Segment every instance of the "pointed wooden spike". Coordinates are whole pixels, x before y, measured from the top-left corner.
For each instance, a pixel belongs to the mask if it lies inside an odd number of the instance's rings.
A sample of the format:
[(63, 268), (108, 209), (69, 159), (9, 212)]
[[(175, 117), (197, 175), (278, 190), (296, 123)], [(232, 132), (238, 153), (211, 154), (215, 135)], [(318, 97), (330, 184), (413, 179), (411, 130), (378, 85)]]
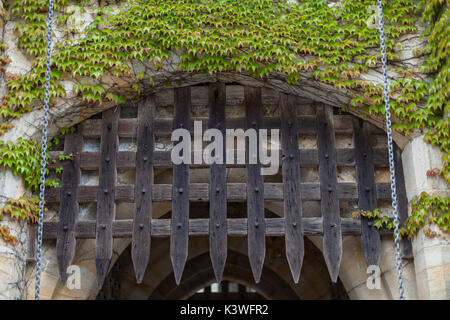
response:
[(174, 271), (175, 282), (178, 286), (180, 284), (186, 261), (187, 260), (182, 257), (178, 256), (175, 256), (172, 258), (171, 259)]
[[(172, 202), (171, 237), (170, 254), (175, 276), (175, 282), (179, 285), (187, 258), (188, 252), (189, 216), (189, 164), (173, 164), (173, 179)], [(182, 128), (189, 130), (190, 126), (191, 92), (190, 87), (174, 88), (175, 111), (174, 124), (174, 129)], [(180, 142), (174, 142), (175, 147)]]
[(340, 211), (337, 188), (338, 183), (337, 178), (337, 173), (335, 140), (335, 136), (333, 128), (333, 111), (332, 107), (321, 104), (316, 104), (317, 137), (319, 164), (319, 173), (321, 189), (321, 207), (323, 226), (323, 254), (332, 282), (336, 283), (338, 278), (340, 266), (342, 258), (342, 237)]
[[(224, 141), (222, 148), (222, 155), (215, 154), (215, 156), (220, 156), (224, 159), (222, 164), (212, 163), (210, 169), (210, 224), (209, 228), (210, 232), (210, 254), (214, 272), (217, 282), (221, 282), (227, 256), (227, 205), (226, 166), (226, 150)], [(225, 138), (226, 121), (225, 116), (226, 86), (222, 83), (215, 83), (209, 85), (209, 107), (210, 111), (209, 118), (209, 128), (219, 129)]]
[(279, 102), (281, 113), (282, 154), (286, 156), (282, 160), (283, 191), (284, 199), (285, 233), (286, 253), (287, 259), (295, 283), (299, 282), (304, 254), (304, 241), (303, 234), (302, 213), (300, 168), (300, 153), (298, 148), (299, 130), (296, 115), (295, 97), (281, 93)]
[[(259, 283), (264, 263), (265, 255), (265, 230), (264, 207), (264, 186), (261, 171), (261, 165), (259, 161), (259, 142), (248, 140), (246, 147), (246, 157), (247, 187), (248, 243), (249, 256), (251, 268), (254, 276), (255, 282)], [(246, 115), (246, 122), (247, 129), (252, 128), (256, 130), (256, 134), (254, 138), (258, 139), (258, 131), (261, 121), (261, 110), (262, 106), (261, 95), (261, 88), (245, 87)], [(253, 146), (256, 146), (256, 152), (249, 151), (254, 150)], [(257, 164), (249, 164), (251, 160)]]
[(95, 252), (98, 282), (99, 286), (102, 285), (107, 274), (113, 253), (113, 239), (112, 226), (116, 211), (115, 200), (116, 168), (116, 155), (118, 148), (118, 123), (119, 111), (115, 108), (111, 108), (103, 113), (102, 128), (103, 133), (101, 138), (100, 151), (101, 155), (100, 160), (99, 184), (97, 196), (97, 212), (96, 235), (96, 252)]
[[(408, 202), (404, 177), (403, 166), (401, 156), (402, 150), (396, 145), (394, 145), (395, 172), (398, 206), (399, 221), (401, 227), (405, 226), (406, 221), (408, 217)], [(413, 259), (413, 251), (411, 241), (407, 237), (403, 237), (400, 241), (402, 257), (406, 259)]]
[(150, 254), (151, 236), (152, 202), (153, 170), (153, 156), (154, 144), (153, 121), (155, 105), (154, 97), (150, 96), (138, 104), (138, 137), (136, 157), (135, 204), (135, 210), (133, 224), (132, 249), (131, 251), (133, 264), (137, 283), (141, 283), (143, 279), (148, 263)]
[(67, 268), (71, 265), (75, 252), (76, 245), (75, 232), (75, 225), (78, 213), (78, 187), (80, 179), (80, 155), (82, 143), (82, 137), (78, 128), (75, 132), (68, 133), (65, 137), (65, 145), (64, 150), (65, 154), (72, 154), (71, 159), (64, 164), (62, 178), (62, 184), (60, 196), (61, 199), (60, 206), (57, 241), (56, 246), (59, 273), (62, 285), (64, 288), (67, 278)]
[(75, 238), (75, 233), (73, 229), (69, 231), (69, 230), (62, 231), (60, 226), (58, 226), (58, 232), (64, 235), (58, 235), (57, 242), (57, 252), (58, 268), (61, 284), (63, 288), (66, 284), (67, 278), (67, 269), (71, 264), (72, 261), (75, 254), (75, 249), (76, 245)]
[(98, 288), (102, 289), (105, 280), (108, 274), (109, 268), (111, 261), (111, 259), (96, 259), (96, 267), (98, 284)]
[[(377, 194), (374, 171), (373, 152), (370, 140), (369, 127), (369, 123), (363, 122), (359, 119), (355, 117), (353, 119), (355, 152), (356, 174), (358, 186), (359, 200), (358, 206), (360, 210), (372, 210), (377, 208)], [(379, 230), (372, 224), (373, 220), (366, 217), (361, 217), (361, 237), (363, 254), (368, 266), (373, 265), (378, 265), (381, 253), (381, 242)]]

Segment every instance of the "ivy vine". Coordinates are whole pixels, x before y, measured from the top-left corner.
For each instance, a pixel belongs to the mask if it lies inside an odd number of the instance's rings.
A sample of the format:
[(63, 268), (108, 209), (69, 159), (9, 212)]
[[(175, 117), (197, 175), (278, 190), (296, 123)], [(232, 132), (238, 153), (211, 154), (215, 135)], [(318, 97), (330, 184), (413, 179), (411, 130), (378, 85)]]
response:
[[(18, 199), (9, 198), (3, 208), (0, 208), (0, 222), (5, 215), (9, 215), (11, 219), (21, 221), (26, 221), (29, 223), (37, 223), (38, 219), (39, 211), (39, 197), (35, 195), (31, 196), (31, 197), (25, 194)], [(5, 225), (0, 226), (0, 237), (6, 242), (15, 245), (19, 242), (16, 237), (10, 233), (9, 227)]]
[[(67, 79), (75, 81), (74, 92), (87, 102), (124, 101), (125, 97), (103, 85), (102, 78), (112, 76), (129, 78), (138, 96), (144, 81), (152, 82), (148, 75), (133, 72), (131, 61), (150, 61), (156, 69), (162, 67), (174, 51), (180, 54), (179, 69), (190, 72), (218, 73), (228, 71), (245, 73), (263, 79), (272, 73), (283, 73), (289, 83), (296, 83), (303, 75), (341, 89), (350, 89), (358, 93), (347, 108), (356, 108), (368, 114), (384, 114), (382, 86), (361, 78), (362, 73), (380, 66), (379, 41), (376, 29), (376, 0), (343, 0), (331, 6), (324, 0), (303, 0), (296, 3), (280, 0), (174, 0), (170, 1), (148, 0), (109, 1), (119, 6), (119, 11), (108, 5), (96, 7), (95, 19), (83, 30), (72, 22), (75, 15), (83, 12), (89, 1), (55, 0), (56, 22), (61, 27), (60, 41), (55, 44), (52, 69), (51, 98), (64, 97), (66, 93), (60, 80)], [(398, 60), (399, 38), (405, 34), (417, 32), (416, 22), (420, 17), (428, 26), (423, 35), (428, 38), (428, 45), (415, 52), (417, 56), (427, 55), (426, 61), (420, 70), (396, 68), (399, 77), (390, 82), (391, 105), (395, 129), (407, 133), (414, 129), (426, 129), (426, 141), (439, 147), (444, 153), (441, 173), (446, 181), (450, 181), (449, 78), (449, 27), (450, 17), (449, 2), (445, 0), (391, 0), (385, 2), (385, 11), (388, 60)], [(11, 121), (42, 105), (45, 66), (47, 0), (22, 0), (4, 4), (5, 10), (0, 12), (2, 19), (8, 15), (17, 20), (18, 44), (28, 55), (35, 58), (30, 72), (24, 75), (6, 74), (8, 92), (2, 98), (0, 108), (0, 135), (13, 127)], [(22, 175), (28, 188), (35, 189), (37, 182), (36, 143), (22, 139), (15, 145), (2, 142), (0, 147), (5, 157), (0, 164), (11, 168), (13, 173)], [(419, 71), (427, 73), (434, 80), (429, 84), (416, 75)], [(0, 55), (0, 72), (11, 61)]]
[[(36, 141), (20, 138), (18, 138), (17, 143), (0, 141), (0, 166), (9, 168), (14, 175), (21, 176), (23, 182), (26, 188), (32, 191), (36, 191), (39, 187), (40, 157), (40, 147)], [(38, 215), (39, 205), (38, 207), (39, 200), (37, 196), (30, 196), (25, 195), (18, 199), (8, 199), (3, 208), (0, 208), (0, 222), (5, 214), (9, 215), (14, 220), (25, 220), (29, 223), (35, 223)], [(16, 244), (17, 240), (15, 236), (11, 235), (9, 227), (3, 224), (0, 228), (0, 236), (6, 243)], [(50, 187), (59, 185), (59, 180), (53, 179), (46, 179), (46, 185)], [(47, 146), (51, 147), (50, 141)], [(47, 173), (50, 171), (47, 168)]]
[[(401, 236), (411, 238), (417, 235), (419, 230), (423, 229), (426, 236), (432, 238), (439, 235), (429, 227), (432, 225), (436, 225), (443, 233), (450, 234), (450, 197), (446, 196), (440, 196), (423, 192), (418, 196), (414, 197), (411, 203), (412, 213), (406, 220), (405, 225), (399, 229)], [(352, 217), (355, 218), (363, 216), (373, 219), (373, 226), (379, 229), (384, 227), (388, 230), (394, 229), (394, 225), (392, 219), (388, 216), (382, 213), (380, 209), (377, 208), (373, 210), (360, 210), (352, 213)]]

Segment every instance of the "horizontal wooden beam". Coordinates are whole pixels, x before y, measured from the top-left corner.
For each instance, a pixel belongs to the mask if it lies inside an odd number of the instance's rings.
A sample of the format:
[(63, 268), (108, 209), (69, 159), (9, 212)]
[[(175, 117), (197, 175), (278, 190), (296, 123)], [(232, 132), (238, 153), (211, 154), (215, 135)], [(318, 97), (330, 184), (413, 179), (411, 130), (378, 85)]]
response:
[[(227, 200), (236, 202), (241, 201), (246, 201), (247, 197), (247, 187), (245, 183), (227, 183)], [(205, 183), (196, 183), (190, 184), (189, 195), (190, 201), (209, 201), (209, 184)], [(320, 183), (305, 182), (300, 184), (301, 188), (300, 193), (302, 200), (321, 200)], [(337, 198), (343, 200), (353, 200), (358, 199), (358, 192), (356, 183), (339, 183), (337, 186)], [(172, 184), (154, 184), (152, 190), (152, 201), (172, 201)], [(283, 200), (283, 183), (264, 183), (264, 200)], [(134, 185), (119, 186), (119, 185), (115, 187), (115, 201), (134, 202), (135, 196), (135, 190)], [(79, 186), (78, 197), (78, 202), (93, 202), (97, 201), (98, 186), (83, 186)], [(377, 183), (377, 199), (390, 199), (391, 195), (390, 186), (388, 183)], [(60, 202), (61, 187), (49, 188), (46, 194), (46, 202), (51, 203)]]
[[(334, 115), (334, 129), (336, 134), (343, 134), (352, 135), (352, 115)], [(119, 119), (118, 133), (119, 137), (137, 137), (137, 119), (133, 118), (129, 119)], [(303, 115), (297, 117), (299, 125), (299, 133), (303, 135), (315, 135), (317, 131), (315, 124), (315, 115)], [(82, 135), (85, 137), (101, 137), (101, 119), (88, 119), (81, 125)], [(171, 134), (173, 130), (173, 119), (155, 119), (154, 124), (154, 131), (156, 136), (166, 136)], [(260, 128), (265, 129), (271, 129), (280, 128), (281, 124), (279, 118), (275, 117), (263, 117)], [(245, 128), (245, 117), (227, 119), (226, 128), (231, 129)], [(203, 130), (208, 129), (208, 118), (199, 118), (194, 121), (203, 121)], [(371, 134), (383, 134), (384, 132), (375, 126), (371, 126)], [(192, 119), (190, 128), (194, 128)]]
[[(127, 238), (132, 236), (133, 220), (129, 219), (125, 220), (117, 220), (113, 221), (112, 232), (114, 238)], [(247, 236), (247, 218), (235, 218), (233, 219), (227, 219), (227, 234), (230, 236)], [(285, 232), (285, 223), (284, 218), (265, 218), (266, 232), (266, 236), (283, 236)], [(209, 219), (189, 219), (189, 236), (205, 236), (209, 235)], [(96, 230), (96, 221), (79, 221), (76, 223), (75, 232), (77, 238), (95, 238)], [(165, 237), (170, 236), (170, 219), (152, 219), (151, 228), (151, 233), (152, 237)], [(304, 235), (322, 235), (322, 217), (315, 218), (303, 218)], [(348, 218), (342, 218), (342, 231), (343, 235), (360, 235), (361, 231), (360, 222), (358, 219)], [(44, 228), (43, 239), (56, 239), (58, 222), (44, 222)], [(382, 230), (382, 233), (391, 234), (392, 232), (388, 230)]]
[[(95, 151), (88, 152), (82, 152), (80, 156), (80, 168), (83, 170), (96, 170), (99, 168), (100, 158), (100, 153)], [(131, 169), (136, 167), (136, 152), (132, 151), (121, 151), (117, 153), (117, 169)], [(354, 166), (355, 162), (354, 149), (348, 148), (336, 149), (336, 160), (338, 166)], [(317, 149), (299, 149), (300, 155), (300, 165), (303, 167), (315, 166), (319, 164), (318, 153)], [(153, 166), (161, 168), (171, 168), (173, 164), (171, 160), (171, 151), (154, 151), (153, 156)], [(374, 164), (378, 167), (388, 167), (388, 154), (386, 148), (380, 148), (378, 149), (374, 149)], [(59, 155), (64, 153), (59, 151), (50, 152), (51, 158), (48, 167), (53, 168), (61, 167), (63, 164), (58, 159)], [(200, 164), (191, 164), (190, 168), (202, 168), (209, 167), (209, 165), (205, 163)], [(245, 167), (245, 164), (231, 164), (226, 167)], [(280, 150), (280, 160), (282, 159), (283, 155)], [(192, 155), (190, 159), (194, 159)]]

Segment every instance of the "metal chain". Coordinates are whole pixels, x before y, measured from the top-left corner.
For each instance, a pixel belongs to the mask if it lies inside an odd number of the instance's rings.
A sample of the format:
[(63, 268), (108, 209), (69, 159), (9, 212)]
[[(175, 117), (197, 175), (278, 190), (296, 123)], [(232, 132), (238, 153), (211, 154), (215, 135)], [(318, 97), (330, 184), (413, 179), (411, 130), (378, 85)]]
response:
[(37, 244), (36, 267), (35, 296), (35, 300), (40, 300), (40, 283), (41, 271), (42, 249), (43, 219), (44, 210), (45, 190), (46, 175), (47, 155), (48, 120), (49, 111), (51, 68), (52, 37), (53, 21), (53, 11), (54, 7), (53, 0), (49, 0), (48, 21), (47, 46), (45, 78), (44, 100), (44, 104), (43, 108), (44, 112), (44, 119), (42, 132), (41, 151), (40, 187), (39, 202), (39, 212), (38, 229)]
[(398, 280), (399, 300), (405, 300), (402, 271), (402, 261), (400, 245), (400, 241), (398, 208), (395, 175), (394, 155), (393, 151), (392, 132), (392, 127), (390, 110), (389, 85), (387, 71), (387, 63), (384, 26), (383, 5), (382, 0), (378, 0), (379, 26), (380, 46), (382, 58), (382, 67), (384, 87), (384, 96), (386, 116), (386, 122), (388, 146), (391, 189), (392, 204), (394, 220), (394, 231), (395, 253), (396, 267)]

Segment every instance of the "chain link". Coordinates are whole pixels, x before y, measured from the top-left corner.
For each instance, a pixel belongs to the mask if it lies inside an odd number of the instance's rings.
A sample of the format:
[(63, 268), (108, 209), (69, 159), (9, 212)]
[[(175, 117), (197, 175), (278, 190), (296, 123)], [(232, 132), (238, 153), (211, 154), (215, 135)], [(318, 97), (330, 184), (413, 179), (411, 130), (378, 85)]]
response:
[(46, 64), (45, 78), (44, 99), (44, 104), (43, 108), (44, 112), (44, 117), (42, 133), (41, 150), (41, 161), (40, 178), (39, 209), (38, 232), (37, 241), (36, 268), (35, 295), (35, 300), (40, 300), (40, 286), (42, 251), (43, 218), (44, 210), (45, 188), (46, 177), (47, 151), (48, 123), (49, 112), (50, 90), (51, 68), (52, 37), (53, 21), (53, 11), (54, 7), (53, 0), (49, 0), (48, 23), (47, 43)]
[(402, 261), (400, 245), (399, 220), (395, 174), (395, 170), (392, 135), (392, 127), (390, 110), (389, 85), (387, 71), (387, 63), (384, 26), (383, 5), (382, 0), (378, 0), (379, 26), (380, 46), (382, 58), (382, 67), (384, 87), (384, 97), (386, 116), (386, 122), (388, 146), (391, 189), (392, 204), (394, 220), (394, 231), (395, 253), (396, 268), (398, 280), (399, 300), (405, 300), (402, 271)]

